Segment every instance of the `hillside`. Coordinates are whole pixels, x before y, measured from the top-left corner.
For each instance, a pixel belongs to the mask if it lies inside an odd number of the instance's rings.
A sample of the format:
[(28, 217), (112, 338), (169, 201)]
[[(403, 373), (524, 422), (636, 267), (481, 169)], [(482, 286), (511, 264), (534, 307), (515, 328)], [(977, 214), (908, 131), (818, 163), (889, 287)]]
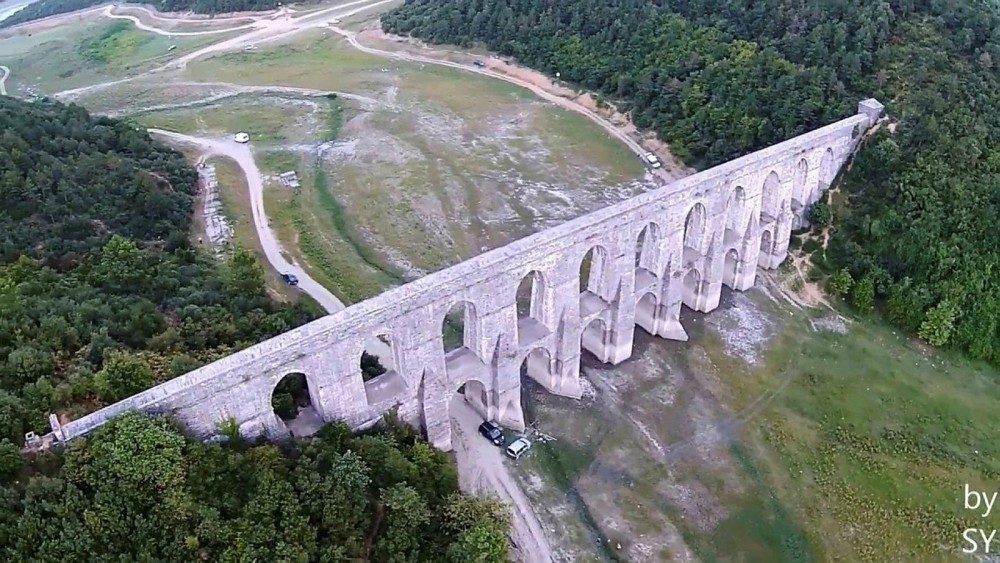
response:
[(197, 175), (178, 152), (155, 145), (146, 133), (119, 121), (92, 117), (81, 107), (26, 102), (0, 97), (0, 279), (0, 438), (19, 444), (27, 431), (45, 432), (50, 411), (74, 417), (125, 397), (212, 360), (316, 318), (320, 311), (304, 304), (280, 305), (266, 297), (261, 267), (248, 251), (238, 251), (222, 266), (197, 253), (188, 240)]
[(154, 144), (147, 133), (121, 121), (92, 117), (80, 106), (24, 102), (0, 96), (0, 348), (0, 558), (6, 561), (54, 560), (259, 561), (506, 561), (509, 520), (505, 506), (495, 501), (462, 496), (450, 457), (426, 444), (415, 431), (390, 420), (381, 428), (356, 436), (343, 424), (326, 425), (315, 438), (277, 445), (244, 443), (232, 426), (220, 428), (230, 439), (224, 444), (204, 444), (189, 438), (168, 420), (129, 413), (61, 449), (22, 456), (19, 447), (25, 431), (45, 432), (48, 412), (76, 415), (128, 396), (219, 357), (315, 318), (320, 311), (305, 305), (278, 305), (267, 298), (261, 267), (250, 252), (239, 249), (221, 266), (198, 252), (188, 243), (197, 175), (178, 152)]
[(279, 447), (269, 444), (251, 445), (235, 440), (225, 445), (196, 443), (162, 420), (129, 413), (101, 427), (92, 436), (72, 443), (65, 452), (45, 454), (32, 468), (48, 474), (18, 479), (19, 458), (0, 449), (0, 490), (4, 503), (0, 511), (0, 556), (7, 561), (438, 561), (498, 563), (506, 560), (506, 507), (495, 500), (460, 495), (456, 471), (446, 454), (435, 450), (402, 427), (355, 437), (345, 425), (329, 425), (317, 437)]
[(648, 2), (637, 0), (554, 0), (543, 7), (532, 0), (410, 0), (382, 18), (383, 29), (437, 43), (478, 44), (603, 95), (629, 111), (637, 125), (654, 130), (691, 166), (709, 167), (851, 114), (860, 98), (875, 97), (887, 103), (887, 113), (897, 121), (894, 132), (884, 130), (866, 143), (852, 169), (841, 178), (842, 193), (832, 200), (835, 227), (828, 250), (807, 244), (817, 268), (812, 277), (822, 278), (845, 267), (856, 282), (850, 299), (862, 310), (877, 306), (890, 321), (936, 345), (953, 345), (1000, 365), (1000, 279), (989, 274), (998, 268), (999, 233), (991, 226), (1000, 209), (1000, 44), (998, 4), (973, 0), (868, 2), (857, 0), (801, 0)]

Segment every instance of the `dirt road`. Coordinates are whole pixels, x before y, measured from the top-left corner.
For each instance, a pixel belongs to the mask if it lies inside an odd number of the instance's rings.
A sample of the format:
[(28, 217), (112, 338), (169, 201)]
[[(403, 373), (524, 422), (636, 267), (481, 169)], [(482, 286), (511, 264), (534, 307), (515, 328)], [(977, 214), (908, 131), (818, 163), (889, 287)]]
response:
[(530, 503), (504, 465), (509, 462), (500, 449), (478, 434), (478, 427), (483, 418), (456, 392), (450, 403), (453, 439), (461, 487), (464, 492), (479, 494), (493, 492), (510, 507), (512, 519), (511, 539), (513, 544), (512, 554), (516, 560), (528, 563), (547, 563), (552, 561), (552, 551), (540, 522)]
[(170, 31), (150, 26), (144, 23), (136, 16), (125, 14), (116, 14), (113, 12), (114, 6), (108, 6), (103, 10), (102, 15), (108, 18), (115, 19), (121, 19), (131, 21), (138, 29), (163, 36), (199, 36), (226, 33), (239, 30), (260, 27), (260, 25), (256, 22), (230, 28), (200, 31), (190, 32)]
[(3, 73), (3, 75), (0, 79), (0, 95), (7, 95), (5, 83), (7, 79), (10, 75), (10, 70), (7, 66), (0, 65), (0, 69)]
[[(238, 164), (246, 178), (251, 202), (252, 214), (257, 235), (267, 260), (277, 272), (294, 274), (299, 280), (298, 288), (305, 292), (315, 300), (329, 313), (339, 312), (345, 308), (344, 304), (296, 263), (286, 260), (281, 246), (269, 225), (263, 202), (263, 178), (252, 155), (249, 145), (222, 139), (207, 139), (159, 129), (149, 129), (149, 133), (177, 142), (192, 145), (200, 148), (206, 156), (223, 156), (231, 159)], [(387, 345), (373, 336), (366, 344), (366, 351), (383, 358), (390, 358), (391, 351)]]

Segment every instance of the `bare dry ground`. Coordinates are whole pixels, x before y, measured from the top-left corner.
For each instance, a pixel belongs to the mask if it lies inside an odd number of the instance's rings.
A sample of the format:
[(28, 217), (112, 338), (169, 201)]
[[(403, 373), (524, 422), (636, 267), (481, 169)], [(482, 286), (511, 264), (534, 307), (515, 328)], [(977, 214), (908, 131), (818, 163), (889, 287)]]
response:
[[(361, 279), (344, 281), (358, 297), (375, 293), (388, 281), (415, 277), (653, 187), (637, 158), (605, 132), (582, 117), (537, 99), (529, 92), (497, 80), (428, 65), (394, 61), (354, 51), (345, 40), (325, 30), (308, 31), (283, 44), (191, 62), (185, 79), (226, 81), (248, 85), (277, 84), (363, 94), (375, 104), (344, 100), (345, 111), (335, 144), (269, 146), (299, 156), (297, 168), (307, 189), (314, 189), (317, 162), (326, 186), (347, 222), (339, 233), (323, 228), (331, 261), (346, 250), (332, 238), (349, 239), (350, 246), (368, 248), (375, 258), (364, 260), (387, 275), (359, 272)], [(322, 194), (307, 196), (304, 189), (301, 198), (313, 197), (310, 207), (322, 209)], [(280, 205), (277, 193), (269, 202)]]
[(721, 309), (707, 316), (686, 310), (682, 320), (692, 340), (687, 343), (656, 340), (637, 327), (633, 358), (618, 366), (605, 366), (586, 354), (584, 360), (585, 396), (582, 402), (551, 396), (524, 377), (526, 411), (539, 430), (556, 440), (542, 444), (520, 466), (519, 476), (559, 548), (558, 560), (694, 561), (705, 558), (701, 542), (720, 533), (735, 518), (741, 506), (763, 492), (742, 466), (749, 461), (735, 447), (742, 423), (753, 416), (753, 410), (734, 413), (727, 378), (738, 376), (741, 369), (763, 364), (762, 352), (778, 328), (779, 306), (755, 290), (749, 294), (728, 294)]

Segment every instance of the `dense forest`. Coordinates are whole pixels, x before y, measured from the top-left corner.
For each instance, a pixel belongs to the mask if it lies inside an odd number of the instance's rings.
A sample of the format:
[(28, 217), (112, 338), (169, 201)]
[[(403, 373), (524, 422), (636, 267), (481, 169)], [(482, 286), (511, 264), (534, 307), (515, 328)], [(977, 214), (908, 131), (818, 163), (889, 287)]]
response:
[(26, 102), (0, 96), (0, 342), (0, 439), (20, 444), (26, 431), (46, 431), (48, 413), (56, 412), (74, 417), (125, 397), (239, 349), (310, 321), (322, 313), (313, 304), (278, 305), (267, 297), (262, 268), (250, 252), (237, 249), (223, 265), (201, 255), (189, 242), (197, 175), (178, 152), (154, 145), (146, 132), (107, 118), (92, 118), (82, 107)]
[[(148, 2), (150, 6), (162, 12), (191, 12), (210, 15), (249, 11), (264, 11), (273, 10), (283, 3), (279, 0), (162, 0), (158, 2)], [(43, 18), (107, 4), (107, 0), (38, 0), (17, 12), (8, 18), (0, 22), (0, 28), (8, 27)], [(309, 0), (301, 3), (309, 3), (314, 0)]]
[[(381, 431), (355, 436), (342, 424), (326, 425), (315, 438), (279, 445), (248, 445), (235, 438), (224, 444), (204, 444), (187, 438), (165, 420), (130, 413), (113, 420), (88, 437), (72, 442), (63, 453), (46, 452), (29, 467), (20, 467), (23, 459), (0, 448), (0, 559), (7, 561), (322, 561), (501, 563), (507, 560), (508, 511), (500, 501), (463, 496), (459, 493), (456, 469), (447, 456), (417, 438), (408, 428), (393, 424)], [(28, 480), (21, 478), (29, 470), (35, 475)]]
[(686, 0), (649, 2), (640, 0), (496, 0), (409, 0), (382, 18), (384, 30), (442, 43), (478, 44), (598, 93), (630, 113), (638, 126), (655, 130), (679, 157), (696, 167), (708, 167), (852, 114), (862, 98), (875, 97), (884, 102), (896, 126), (870, 138), (839, 183), (845, 197), (833, 198), (833, 239), (826, 252), (811, 245), (817, 278), (829, 275), (859, 309), (879, 309), (893, 323), (935, 344), (960, 346), (974, 356), (1000, 365), (1000, 276), (1000, 231), (991, 228), (1000, 208), (1000, 4), (983, 0), (818, 0)]
[[(232, 424), (220, 427), (228, 439), (208, 445), (186, 437), (171, 421), (129, 412), (62, 449), (23, 455), (19, 447), (26, 430), (45, 431), (49, 411), (77, 416), (317, 317), (315, 305), (279, 305), (267, 299), (262, 268), (251, 253), (237, 248), (225, 263), (217, 263), (189, 243), (196, 174), (179, 153), (154, 144), (146, 133), (120, 121), (92, 117), (81, 107), (0, 97), (0, 384), (0, 559), (7, 561), (441, 561), (499, 563), (507, 560), (509, 513), (499, 501), (462, 496), (453, 462), (391, 416), (377, 429), (356, 436), (342, 423), (326, 425), (315, 438), (279, 444), (245, 444)], [(292, 384), (273, 398), (280, 415), (294, 416), (302, 389)], [(374, 356), (361, 362), (366, 378), (385, 372)]]

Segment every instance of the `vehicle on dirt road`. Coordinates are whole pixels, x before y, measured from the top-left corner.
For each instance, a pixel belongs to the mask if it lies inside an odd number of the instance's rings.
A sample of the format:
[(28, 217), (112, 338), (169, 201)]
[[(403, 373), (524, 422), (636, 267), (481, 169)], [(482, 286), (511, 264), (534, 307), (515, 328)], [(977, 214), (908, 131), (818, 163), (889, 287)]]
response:
[(282, 273), (281, 276), (282, 280), (287, 284), (291, 286), (297, 286), (299, 282), (298, 278), (294, 275), (289, 273)]
[(653, 152), (648, 152), (643, 155), (644, 160), (651, 168), (656, 169), (660, 168), (662, 165), (658, 158)]
[(474, 66), (482, 68), (486, 66), (485, 62), (480, 59), (477, 59), (473, 61)]
[(493, 423), (485, 420), (479, 427), (479, 432), (496, 446), (501, 447), (505, 444), (505, 438), (500, 427)]
[(518, 459), (531, 448), (531, 442), (525, 438), (521, 437), (511, 443), (505, 450), (508, 457), (516, 460)]

